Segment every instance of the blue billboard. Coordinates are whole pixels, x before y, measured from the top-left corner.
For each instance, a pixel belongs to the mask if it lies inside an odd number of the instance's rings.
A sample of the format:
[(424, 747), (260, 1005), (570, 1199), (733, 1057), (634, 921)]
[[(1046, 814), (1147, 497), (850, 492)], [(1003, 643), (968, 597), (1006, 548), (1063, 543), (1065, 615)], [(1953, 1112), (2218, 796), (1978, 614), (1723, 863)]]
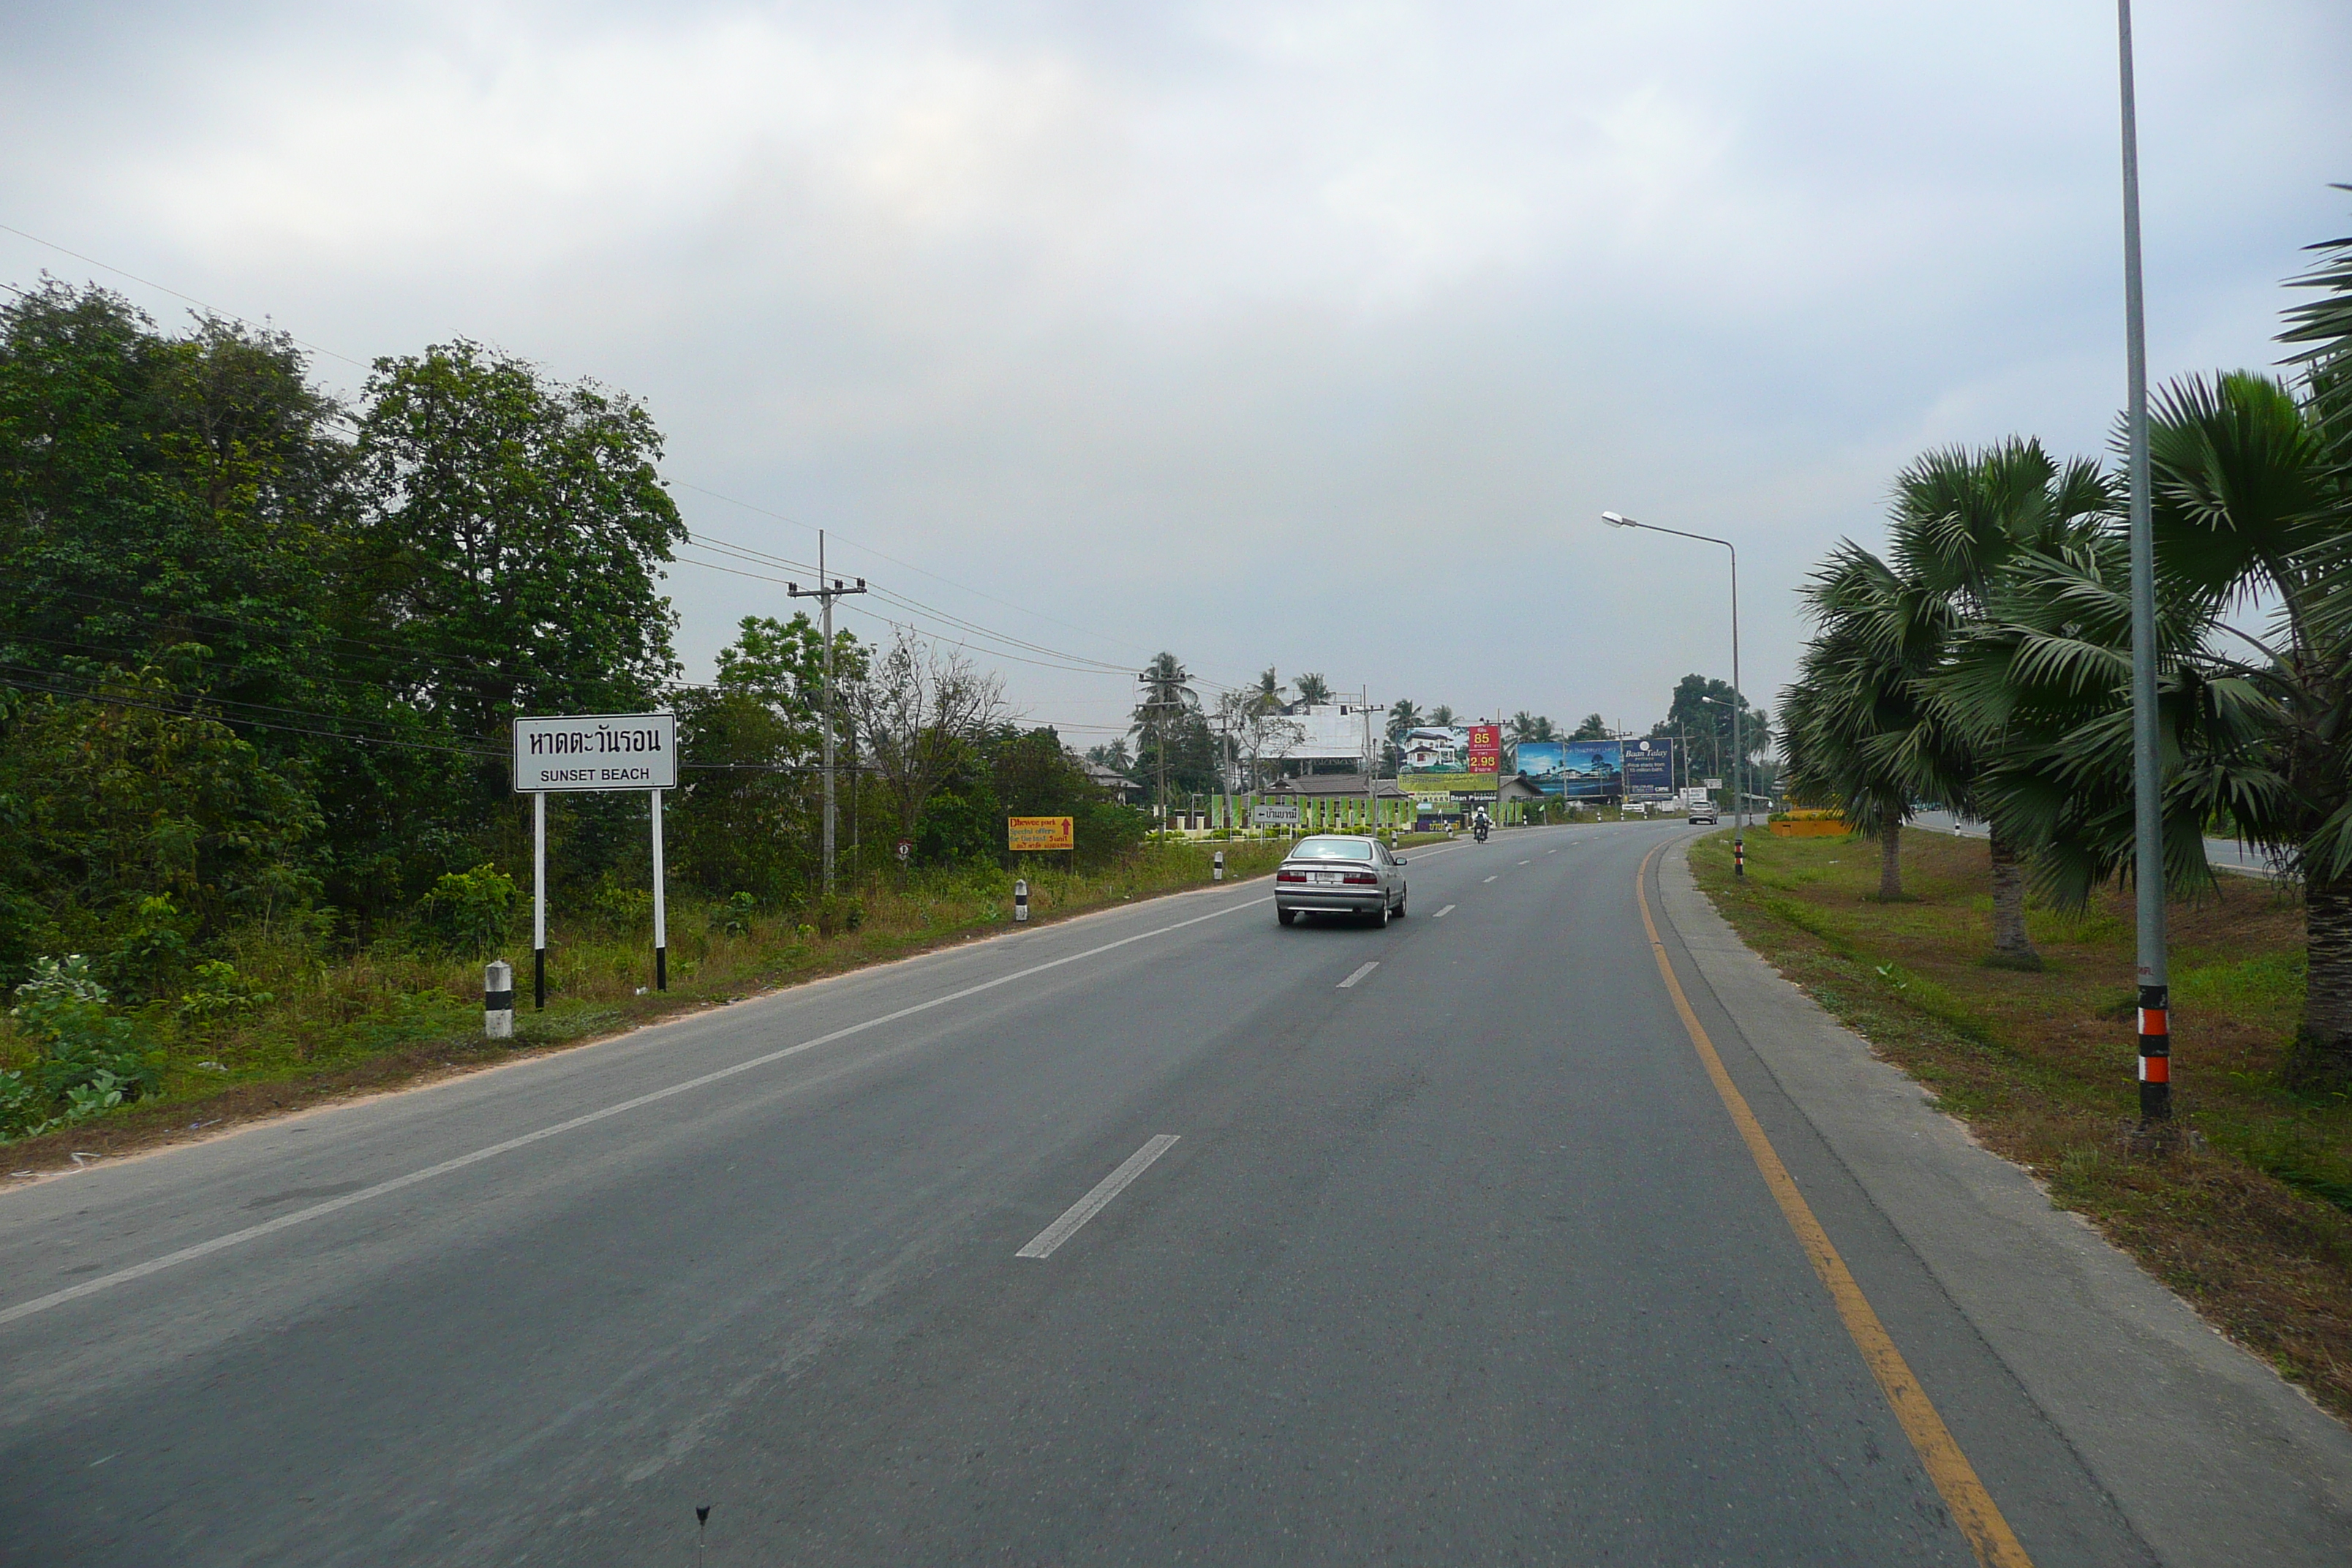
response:
[(1579, 741), (1523, 742), (1517, 749), (1517, 771), (1544, 795), (1571, 800), (1597, 800), (1613, 798), (1620, 794), (1623, 758), (1620, 741)]
[(1654, 737), (1622, 742), (1622, 789), (1627, 801), (1663, 800), (1675, 796), (1675, 742), (1672, 739)]

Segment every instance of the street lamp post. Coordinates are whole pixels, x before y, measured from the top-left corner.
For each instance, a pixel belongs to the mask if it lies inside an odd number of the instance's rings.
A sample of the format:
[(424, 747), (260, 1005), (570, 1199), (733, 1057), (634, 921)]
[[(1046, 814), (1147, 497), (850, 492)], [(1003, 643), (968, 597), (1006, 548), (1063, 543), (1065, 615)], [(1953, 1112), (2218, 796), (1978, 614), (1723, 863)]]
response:
[(2127, 363), (2127, 446), (2136, 858), (2137, 963), (2140, 1109), (2143, 1123), (2161, 1123), (2170, 1117), (2167, 938), (2155, 634), (2156, 621), (2135, 89), (2129, 0), (2118, 0), (2118, 22)]
[(1730, 541), (1643, 523), (1612, 511), (1603, 511), (1601, 521), (1613, 527), (1641, 529), (1699, 542), (1716, 543), (1727, 549), (1730, 557), (1732, 681), (1732, 781), (1735, 802), (1735, 875), (1744, 877), (1745, 795), (1742, 782), (1744, 755), (1740, 735), (1740, 683), (1736, 547)]

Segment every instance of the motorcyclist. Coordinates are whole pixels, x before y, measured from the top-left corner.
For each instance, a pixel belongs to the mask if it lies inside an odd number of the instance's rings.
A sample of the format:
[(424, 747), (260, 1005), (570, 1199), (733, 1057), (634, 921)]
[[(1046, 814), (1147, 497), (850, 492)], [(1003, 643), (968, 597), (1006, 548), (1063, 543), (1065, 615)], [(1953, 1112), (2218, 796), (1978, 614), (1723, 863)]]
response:
[(1478, 841), (1483, 842), (1488, 835), (1490, 824), (1487, 813), (1483, 805), (1476, 809), (1473, 820), (1474, 832)]

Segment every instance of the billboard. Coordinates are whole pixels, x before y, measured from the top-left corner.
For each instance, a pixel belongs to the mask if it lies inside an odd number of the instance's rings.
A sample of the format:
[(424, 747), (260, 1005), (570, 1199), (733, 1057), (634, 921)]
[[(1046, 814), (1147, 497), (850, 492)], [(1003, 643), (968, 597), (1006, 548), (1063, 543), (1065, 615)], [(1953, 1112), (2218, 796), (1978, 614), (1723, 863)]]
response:
[(1008, 818), (1008, 847), (1013, 851), (1039, 851), (1069, 850), (1074, 849), (1074, 818), (1066, 816), (1012, 816)]
[(1449, 797), (1456, 792), (1492, 794), (1499, 787), (1500, 726), (1487, 724), (1461, 727), (1422, 726), (1406, 731), (1399, 739), (1398, 783), (1404, 791), (1419, 798)]
[(1515, 758), (1517, 772), (1527, 778), (1533, 786), (1547, 795), (1558, 795), (1562, 793), (1560, 777), (1565, 764), (1567, 742), (1556, 740), (1521, 742), (1517, 748)]
[(1596, 801), (1619, 797), (1622, 788), (1622, 742), (1612, 740), (1553, 742), (1559, 749), (1559, 763), (1551, 784), (1544, 784), (1545, 793), (1574, 801)]
[(1288, 760), (1361, 762), (1367, 752), (1367, 724), (1375, 748), (1386, 731), (1385, 710), (1374, 707), (1368, 721), (1364, 705), (1349, 703), (1314, 706), (1292, 712), (1272, 722), (1268, 727), (1286, 726), (1269, 742), (1268, 753)]
[(1674, 742), (1671, 739), (1654, 737), (1623, 742), (1622, 764), (1622, 785), (1625, 799), (1632, 801), (1673, 799), (1675, 795)]

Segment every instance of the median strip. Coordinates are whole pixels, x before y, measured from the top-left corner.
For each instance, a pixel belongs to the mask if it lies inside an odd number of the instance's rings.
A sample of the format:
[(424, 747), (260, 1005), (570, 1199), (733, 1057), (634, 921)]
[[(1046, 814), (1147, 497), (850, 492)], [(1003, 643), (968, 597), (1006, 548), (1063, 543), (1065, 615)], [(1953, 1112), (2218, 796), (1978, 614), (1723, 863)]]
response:
[(1179, 1134), (1158, 1133), (1015, 1254), (1018, 1258), (1045, 1259), (1181, 1139)]

